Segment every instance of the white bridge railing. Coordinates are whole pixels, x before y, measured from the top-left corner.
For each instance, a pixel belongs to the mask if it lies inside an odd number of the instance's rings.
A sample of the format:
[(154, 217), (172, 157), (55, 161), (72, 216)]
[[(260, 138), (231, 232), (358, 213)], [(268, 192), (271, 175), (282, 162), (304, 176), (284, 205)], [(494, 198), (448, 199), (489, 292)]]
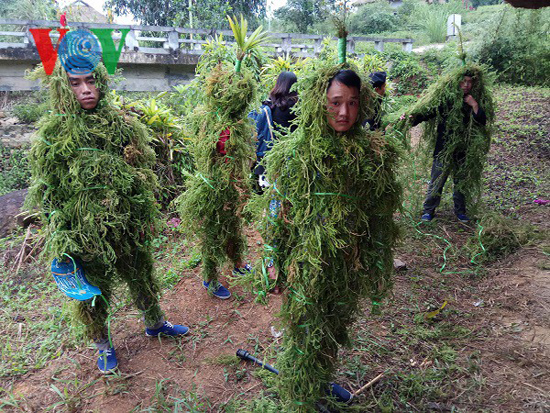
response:
[[(233, 33), (229, 30), (213, 30), (151, 26), (131, 25), (123, 25), (75, 22), (70, 24), (70, 28), (103, 28), (114, 29), (113, 38), (120, 39), (120, 29), (130, 29), (126, 37), (124, 52), (138, 52), (152, 54), (169, 54), (178, 53), (192, 55), (202, 55), (205, 41), (212, 38), (216, 35), (222, 34), (227, 43), (232, 43)], [(52, 27), (50, 36), (53, 40), (60, 35), (54, 30), (60, 26), (58, 22), (41, 20), (28, 20), (0, 19), (0, 49), (13, 48), (29, 48), (35, 46), (33, 36), (28, 29)], [(264, 50), (273, 55), (284, 55), (288, 54), (298, 57), (314, 57), (320, 52), (323, 39), (327, 36), (317, 35), (286, 33), (270, 33), (272, 42), (264, 46)], [(404, 51), (412, 52), (413, 39), (386, 38), (355, 36), (349, 36), (347, 40), (347, 49), (349, 53), (355, 53), (358, 43), (374, 43), (375, 50), (383, 51), (385, 43), (401, 43)], [(141, 34), (145, 32), (147, 36)]]

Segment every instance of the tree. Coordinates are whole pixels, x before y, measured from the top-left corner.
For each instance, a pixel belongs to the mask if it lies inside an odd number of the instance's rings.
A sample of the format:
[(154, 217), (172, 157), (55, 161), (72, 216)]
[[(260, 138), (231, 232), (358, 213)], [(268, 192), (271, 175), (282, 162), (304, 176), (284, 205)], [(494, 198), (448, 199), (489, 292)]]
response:
[(400, 22), (396, 11), (386, 2), (377, 2), (360, 6), (355, 14), (353, 14), (350, 20), (349, 28), (350, 32), (354, 33), (369, 34), (395, 30), (398, 28)]
[(277, 18), (294, 26), (297, 31), (301, 33), (305, 33), (316, 23), (325, 20), (328, 16), (328, 12), (326, 2), (323, 0), (288, 0), (287, 5), (276, 10), (274, 14)]
[(29, 20), (36, 20), (40, 19), (47, 20), (55, 20), (57, 13), (57, 3), (53, 0), (2, 0), (0, 3), (0, 18), (7, 18)]
[(249, 21), (252, 28), (256, 27), (260, 19), (265, 16), (266, 0), (229, 0), (223, 1), (209, 0), (107, 0), (106, 7), (111, 8), (116, 15), (133, 14), (142, 24), (162, 26), (190, 26), (189, 11), (191, 10), (193, 28), (199, 28), (216, 29), (227, 28), (226, 14), (241, 14)]

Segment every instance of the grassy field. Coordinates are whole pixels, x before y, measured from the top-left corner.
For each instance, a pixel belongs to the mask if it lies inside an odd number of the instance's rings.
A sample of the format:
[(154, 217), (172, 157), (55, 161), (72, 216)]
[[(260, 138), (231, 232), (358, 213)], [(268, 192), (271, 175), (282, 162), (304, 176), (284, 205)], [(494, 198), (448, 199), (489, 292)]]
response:
[[(379, 381), (358, 393), (349, 411), (410, 412), (446, 411), (463, 412), (544, 412), (550, 410), (550, 252), (548, 206), (533, 204), (533, 200), (550, 198), (550, 89), (499, 86), (495, 91), (498, 104), (495, 136), (485, 176), (486, 189), (474, 223), (467, 225), (457, 222), (452, 213), (449, 184), (436, 220), (428, 224), (419, 223), (420, 207), (428, 179), (427, 163), (421, 146), (403, 161), (402, 177), (407, 184), (403, 213), (397, 216), (404, 234), (396, 255), (408, 267), (396, 273), (393, 294), (385, 301), (381, 315), (372, 315), (370, 306), (364, 305), (364, 313), (353, 326), (353, 346), (340, 352), (341, 365), (335, 381), (355, 392), (380, 374)], [(162, 304), (171, 322), (189, 324), (193, 333), (180, 339), (148, 339), (143, 333), (140, 317), (121, 288), (112, 310), (112, 329), (120, 365), (119, 373), (104, 377), (96, 370), (96, 351), (82, 339), (82, 330), (71, 322), (71, 303), (56, 288), (44, 262), (31, 252), (33, 240), (40, 239), (40, 227), (33, 227), (0, 241), (2, 264), (0, 271), (0, 411), (77, 411), (142, 412), (173, 411), (280, 412), (273, 374), (242, 363), (233, 354), (240, 347), (274, 364), (282, 343), (276, 314), (283, 298), (269, 293), (266, 300), (257, 303), (263, 291), (234, 286), (231, 301), (213, 301), (199, 286), (200, 257), (190, 240), (185, 240), (176, 228), (168, 227), (155, 241), (157, 268), (165, 291)], [(256, 262), (261, 250), (261, 239), (252, 227), (247, 229), (250, 261)], [(16, 273), (19, 254), (29, 255)]]

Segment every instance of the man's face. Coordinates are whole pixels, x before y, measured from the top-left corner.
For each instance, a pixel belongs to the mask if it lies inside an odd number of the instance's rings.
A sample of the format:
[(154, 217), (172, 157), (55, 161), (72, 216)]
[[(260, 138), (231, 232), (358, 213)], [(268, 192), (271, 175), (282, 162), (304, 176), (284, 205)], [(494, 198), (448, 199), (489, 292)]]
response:
[(359, 110), (359, 90), (354, 87), (349, 87), (337, 81), (334, 81), (327, 91), (328, 122), (331, 127), (338, 132), (346, 132), (353, 126), (357, 119)]
[(464, 76), (463, 80), (459, 84), (462, 91), (465, 96), (469, 94), (472, 88), (473, 84), (472, 78), (469, 76)]
[(381, 97), (385, 96), (386, 90), (386, 83), (385, 83), (380, 86), (374, 88), (375, 92), (379, 94)]
[(68, 74), (70, 86), (82, 108), (86, 110), (94, 109), (97, 105), (99, 100), (99, 90), (97, 89), (95, 80), (92, 73), (89, 74), (81, 75)]

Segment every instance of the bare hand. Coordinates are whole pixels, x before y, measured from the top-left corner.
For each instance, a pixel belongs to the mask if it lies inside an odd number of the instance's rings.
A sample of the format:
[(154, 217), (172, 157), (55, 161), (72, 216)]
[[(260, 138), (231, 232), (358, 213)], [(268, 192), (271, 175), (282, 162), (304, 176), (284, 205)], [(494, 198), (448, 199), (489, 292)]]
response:
[(473, 111), (477, 114), (479, 107), (477, 101), (469, 94), (464, 97), (464, 102), (472, 107)]

